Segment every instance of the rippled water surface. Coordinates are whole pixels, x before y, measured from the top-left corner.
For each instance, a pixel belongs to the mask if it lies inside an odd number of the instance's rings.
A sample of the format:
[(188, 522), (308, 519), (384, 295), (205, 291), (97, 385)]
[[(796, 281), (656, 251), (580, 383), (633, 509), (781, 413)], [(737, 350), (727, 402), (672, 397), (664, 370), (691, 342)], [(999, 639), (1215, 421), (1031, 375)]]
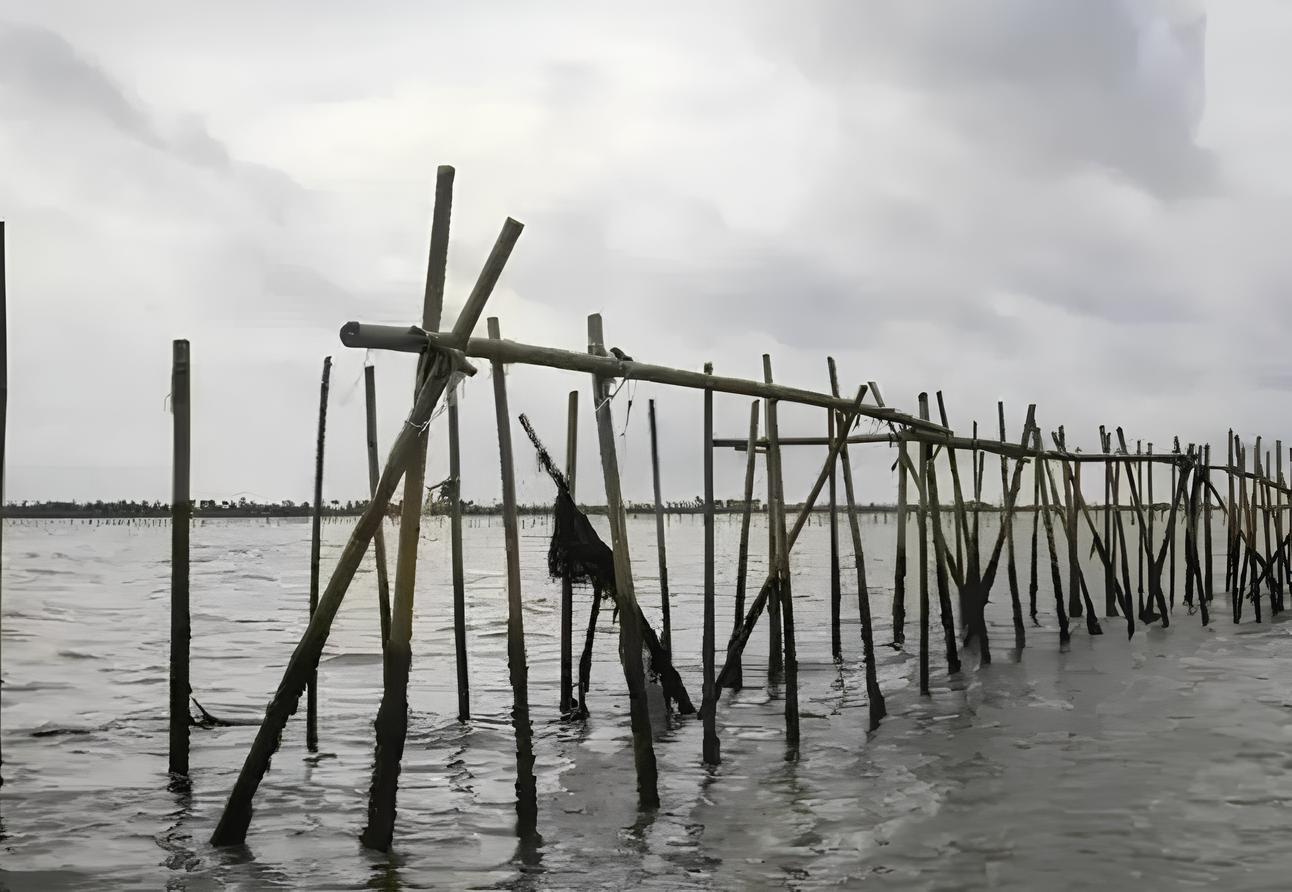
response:
[[(811, 888), (868, 884), (888, 888), (1287, 888), (1287, 807), (1292, 798), (1290, 639), (1282, 623), (1232, 625), (1219, 600), (1209, 629), (1178, 605), (1170, 628), (1140, 630), (1130, 642), (1115, 619), (1094, 639), (1076, 621), (1070, 649), (1060, 653), (1047, 565), (1041, 566), (1040, 627), (1029, 627), (1026, 650), (1016, 653), (1003, 572), (990, 610), (995, 662), (949, 678), (935, 658), (932, 697), (920, 697), (917, 682), (918, 602), (912, 569), (907, 653), (880, 648), (880, 677), (891, 717), (868, 735), (854, 576), (845, 546), (843, 665), (830, 660), (827, 526), (813, 521), (796, 548), (794, 590), (801, 672), (802, 746), (798, 759), (787, 759), (781, 695), (764, 685), (767, 638), (755, 634), (747, 654), (744, 691), (723, 697), (718, 718), (724, 762), (712, 773), (700, 765), (701, 727), (695, 718), (674, 719), (656, 733), (663, 807), (654, 815), (637, 814), (623, 681), (607, 610), (603, 612), (587, 724), (561, 723), (557, 713), (559, 587), (544, 576), (547, 521), (526, 519), (522, 534), (530, 695), (535, 727), (541, 846), (521, 854), (514, 833), (514, 758), (507, 679), (501, 523), (481, 517), (465, 529), (473, 720), (457, 723), (446, 524), (431, 518), (424, 527), (415, 630), (410, 732), (401, 780), (395, 856), (389, 862), (360, 848), (381, 673), (374, 571), (366, 562), (337, 618), (320, 670), (320, 753), (306, 753), (302, 715), (292, 720), (259, 795), (247, 847), (223, 852), (205, 844), (255, 731), (245, 726), (193, 730), (191, 794), (167, 790), (166, 733), (169, 577), (168, 526), (10, 521), (5, 532), (3, 627), (3, 786), (0, 790), (0, 888), (193, 888)], [(192, 535), (192, 682), (197, 700), (223, 718), (258, 719), (307, 618), (308, 522), (198, 521)], [(668, 523), (675, 653), (693, 699), (699, 703), (702, 531), (699, 517), (681, 517)], [(878, 643), (890, 641), (895, 523), (882, 514), (863, 519)], [(653, 518), (629, 524), (639, 596), (656, 625), (659, 613)], [(719, 640), (729, 633), (738, 520), (718, 518)], [(353, 522), (325, 524), (324, 573), (331, 570)], [(760, 518), (753, 535), (752, 575), (761, 578), (767, 537)], [(576, 594), (576, 640), (581, 641), (588, 601)], [(1026, 590), (1028, 537), (1019, 531), (1020, 573)]]

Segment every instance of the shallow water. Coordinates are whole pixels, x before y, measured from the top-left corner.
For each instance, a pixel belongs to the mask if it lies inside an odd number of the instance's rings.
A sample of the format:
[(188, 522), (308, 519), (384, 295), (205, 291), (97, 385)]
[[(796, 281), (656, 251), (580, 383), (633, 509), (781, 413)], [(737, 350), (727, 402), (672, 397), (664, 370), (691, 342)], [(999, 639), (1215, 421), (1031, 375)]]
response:
[[(795, 548), (794, 589), (801, 677), (802, 745), (798, 759), (786, 758), (782, 699), (763, 685), (767, 644), (761, 629), (746, 652), (745, 689), (719, 706), (722, 766), (704, 770), (698, 719), (673, 720), (656, 735), (663, 806), (655, 816), (638, 816), (622, 677), (608, 611), (603, 612), (586, 725), (557, 720), (557, 585), (544, 576), (547, 520), (526, 518), (522, 533), (530, 696), (535, 729), (541, 845), (521, 853), (514, 834), (514, 760), (506, 666), (502, 531), (498, 518), (468, 520), (465, 550), (473, 720), (457, 723), (446, 524), (429, 518), (423, 528), (408, 745), (401, 780), (395, 854), (390, 863), (360, 848), (381, 673), (374, 571), (366, 562), (337, 618), (320, 670), (320, 753), (305, 752), (303, 714), (294, 717), (259, 795), (247, 847), (223, 852), (205, 844), (253, 735), (252, 726), (193, 730), (191, 793), (168, 791), (166, 770), (169, 538), (167, 525), (11, 521), (6, 525), (3, 620), (3, 785), (0, 789), (0, 888), (383, 889), (448, 887), (619, 888), (851, 887), (867, 881), (890, 889), (1286, 887), (1286, 807), (1292, 796), (1286, 628), (1277, 623), (1232, 625), (1219, 596), (1210, 628), (1178, 605), (1170, 629), (1140, 630), (1130, 642), (1116, 619), (1095, 639), (1076, 621), (1070, 648), (1060, 653), (1047, 565), (1040, 567), (1040, 627), (1028, 627), (1027, 649), (1016, 653), (1003, 570), (989, 611), (995, 663), (948, 678), (935, 614), (931, 698), (917, 687), (918, 605), (914, 567), (908, 583), (907, 653), (880, 647), (880, 678), (891, 717), (868, 735), (854, 577), (844, 556), (844, 664), (830, 661), (828, 528), (814, 519)], [(192, 678), (196, 699), (221, 718), (258, 718), (306, 621), (309, 522), (197, 521), (192, 534)], [(674, 649), (692, 697), (699, 704), (702, 528), (699, 517), (673, 517), (668, 527)], [(895, 525), (890, 515), (863, 518), (877, 642), (889, 642)], [(658, 593), (653, 518), (629, 523), (638, 595), (658, 628)], [(718, 518), (719, 641), (729, 633), (738, 519)], [(324, 525), (325, 579), (353, 522)], [(767, 537), (758, 518), (750, 574), (761, 579)], [(587, 594), (576, 593), (576, 643), (587, 615)], [(1026, 599), (1028, 536), (1016, 533)], [(1101, 576), (1090, 593), (1102, 604)]]

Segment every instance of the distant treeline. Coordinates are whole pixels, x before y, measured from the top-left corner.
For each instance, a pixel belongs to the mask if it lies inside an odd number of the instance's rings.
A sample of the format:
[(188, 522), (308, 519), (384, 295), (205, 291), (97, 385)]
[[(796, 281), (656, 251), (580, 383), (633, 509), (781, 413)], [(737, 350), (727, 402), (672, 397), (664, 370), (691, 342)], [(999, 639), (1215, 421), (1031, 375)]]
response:
[[(3, 505), (3, 516), (13, 518), (123, 518), (170, 517), (171, 511), (168, 502), (121, 500), (88, 502), (66, 501), (24, 501)], [(265, 503), (240, 499), (235, 501), (195, 500), (192, 504), (192, 516), (209, 518), (293, 517), (306, 518), (313, 515), (310, 503), (288, 501)], [(366, 509), (368, 501), (331, 501), (323, 505), (322, 515), (326, 517), (357, 516)], [(664, 503), (663, 511), (669, 514), (703, 514), (703, 504), (699, 499), (690, 501), (672, 501)], [(465, 500), (462, 505), (463, 515), (495, 515), (501, 513), (501, 506)], [(742, 513), (745, 507), (743, 500), (732, 499), (715, 501), (715, 513)], [(443, 516), (449, 514), (449, 502), (442, 497), (426, 502), (424, 515)], [(552, 503), (518, 505), (518, 512), (523, 515), (542, 515), (551, 513)], [(654, 502), (627, 502), (624, 509), (631, 514), (650, 514), (654, 512)], [(896, 513), (897, 505), (871, 504), (857, 507), (865, 513)], [(605, 515), (607, 506), (579, 504), (580, 509), (589, 515)], [(999, 507), (980, 502), (977, 506), (982, 512), (997, 512)], [(399, 517), (401, 505), (394, 503), (388, 507), (388, 516)], [(759, 499), (750, 506), (754, 512), (762, 513), (765, 508)], [(786, 506), (791, 515), (803, 509), (801, 504)], [(819, 505), (813, 510), (818, 513), (828, 512), (828, 507)], [(1017, 511), (1031, 511), (1033, 506), (1019, 505)], [(1169, 505), (1161, 504), (1154, 507), (1165, 511)], [(970, 501), (965, 507), (971, 511), (976, 506)]]

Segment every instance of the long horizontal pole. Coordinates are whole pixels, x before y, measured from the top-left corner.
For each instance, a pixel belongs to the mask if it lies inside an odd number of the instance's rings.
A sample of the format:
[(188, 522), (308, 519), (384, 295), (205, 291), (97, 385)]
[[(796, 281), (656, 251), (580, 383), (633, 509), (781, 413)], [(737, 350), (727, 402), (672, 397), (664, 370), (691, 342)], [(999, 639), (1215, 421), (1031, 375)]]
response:
[[(916, 431), (911, 431), (904, 434), (887, 433), (854, 435), (847, 438), (847, 444), (897, 443), (902, 437), (911, 442), (923, 442), (959, 449), (982, 451), (1022, 459), (1036, 458), (1037, 453), (1008, 442), (950, 436)], [(1187, 458), (1182, 454), (1162, 453), (1154, 454), (1082, 453), (1048, 451), (1041, 453), (1043, 458), (1056, 460), (1082, 462), (1184, 464)], [(780, 446), (831, 446), (827, 437), (805, 436), (780, 438)], [(732, 448), (738, 451), (747, 451), (748, 439), (714, 438), (713, 445), (717, 448)], [(756, 449), (765, 449), (768, 441), (764, 437), (756, 442)]]
[[(340, 341), (348, 347), (418, 353), (430, 347), (460, 347), (466, 356), (500, 362), (526, 364), (594, 374), (606, 378), (622, 378), (725, 393), (771, 399), (847, 412), (854, 408), (854, 401), (824, 393), (745, 379), (706, 375), (701, 372), (684, 370), (616, 358), (503, 340), (472, 338), (464, 344), (455, 343), (450, 336), (417, 328), (349, 322), (340, 329)], [(950, 433), (945, 427), (887, 407), (865, 405), (858, 408), (861, 415), (942, 435)]]

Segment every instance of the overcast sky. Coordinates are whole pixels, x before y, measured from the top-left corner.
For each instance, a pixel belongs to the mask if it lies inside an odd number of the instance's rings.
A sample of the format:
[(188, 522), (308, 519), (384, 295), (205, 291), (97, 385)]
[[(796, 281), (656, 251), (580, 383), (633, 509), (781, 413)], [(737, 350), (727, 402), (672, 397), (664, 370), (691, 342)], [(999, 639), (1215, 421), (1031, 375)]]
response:
[[(664, 4), (540, 4), (25, 2), (0, 6), (0, 215), (7, 222), (9, 330), (8, 498), (168, 498), (170, 466), (169, 364), (173, 337), (193, 341), (194, 497), (309, 498), (321, 358), (335, 356), (328, 434), (327, 497), (366, 495), (361, 375), (365, 353), (341, 347), (335, 332), (348, 319), (406, 324), (419, 319), (435, 165), (457, 167), (446, 320), (449, 325), (508, 214), (527, 226), (486, 313), (500, 317), (504, 337), (584, 350), (587, 313), (603, 312), (608, 341), (642, 360), (755, 378), (768, 351), (780, 381), (824, 390), (827, 354), (837, 357), (847, 390), (873, 378), (890, 403), (914, 412), (917, 392), (943, 389), (955, 428), (995, 430), (996, 399), (1005, 399), (1012, 437), (1032, 401), (1045, 431), (1064, 423), (1071, 441), (1094, 450), (1101, 422), (1163, 447), (1172, 437), (1223, 444), (1225, 428), (1288, 439), (1292, 263), (1292, 2), (1229, 0), (1205, 10), (1196, 2), (1021, 0)], [(700, 493), (700, 393), (625, 386), (615, 405), (627, 496), (650, 498), (646, 400), (658, 393), (666, 499)], [(601, 490), (586, 376), (516, 367), (507, 374), (512, 413), (527, 412), (558, 455), (563, 451), (565, 393), (577, 388), (583, 400), (580, 495), (595, 500)], [(487, 364), (464, 393), (464, 497), (488, 501), (499, 492), (493, 401)], [(383, 451), (411, 404), (411, 360), (376, 355)], [(891, 451), (873, 446), (858, 461), (862, 500), (892, 500)], [(810, 449), (788, 464), (787, 494), (801, 499), (824, 453)], [(516, 426), (520, 499), (549, 498)], [(744, 436), (749, 401), (719, 397), (718, 433)], [(785, 408), (783, 435), (823, 432), (823, 411)], [(718, 455), (718, 495), (739, 496), (743, 457)], [(429, 480), (446, 473), (443, 418), (435, 423)]]

